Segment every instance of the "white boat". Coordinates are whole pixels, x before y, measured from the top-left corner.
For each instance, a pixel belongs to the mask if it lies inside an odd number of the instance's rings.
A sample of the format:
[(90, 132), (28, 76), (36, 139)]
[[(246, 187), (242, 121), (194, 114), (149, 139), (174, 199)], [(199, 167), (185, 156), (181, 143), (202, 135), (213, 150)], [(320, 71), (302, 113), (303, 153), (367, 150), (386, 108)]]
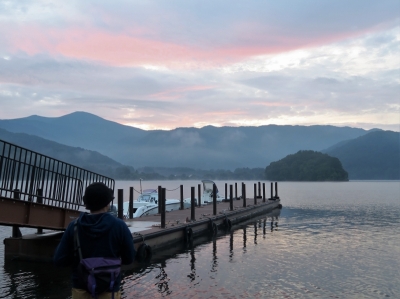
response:
[[(149, 215), (158, 214), (158, 193), (156, 189), (146, 189), (142, 191), (142, 194), (138, 198), (138, 199), (133, 201), (133, 217), (135, 218), (144, 216)], [(179, 210), (180, 206), (180, 201), (177, 199), (166, 199), (165, 203), (166, 211)], [(124, 217), (129, 218), (129, 202), (123, 202), (123, 213)], [(118, 210), (118, 205), (114, 205), (117, 212)]]
[[(211, 180), (202, 180), (203, 190), (201, 197), (201, 202), (200, 200), (201, 205), (212, 204), (213, 202), (213, 186), (215, 183)], [(220, 195), (217, 187), (216, 189), (216, 200), (217, 202), (221, 202), (225, 200), (225, 198), (221, 196)], [(191, 202), (191, 198), (185, 198), (184, 203), (189, 205), (190, 207)], [(196, 206), (198, 203), (196, 198), (196, 200)]]

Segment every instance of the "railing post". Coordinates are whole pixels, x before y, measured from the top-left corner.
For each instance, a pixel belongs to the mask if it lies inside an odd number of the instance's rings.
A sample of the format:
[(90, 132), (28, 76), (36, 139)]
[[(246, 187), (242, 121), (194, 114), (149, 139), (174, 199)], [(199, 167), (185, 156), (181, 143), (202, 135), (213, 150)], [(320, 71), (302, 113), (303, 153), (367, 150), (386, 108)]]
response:
[(161, 199), (160, 197), (161, 203), (161, 228), (165, 228), (166, 215), (165, 204), (166, 188), (161, 188)]
[(200, 208), (201, 204), (201, 184), (198, 184), (198, 205)]
[(265, 187), (265, 183), (263, 183), (263, 201), (265, 204), (266, 200)]
[(43, 189), (38, 188), (36, 191), (37, 195), (37, 201), (36, 201), (37, 203), (42, 204), (43, 202)]
[(191, 187), (191, 221), (195, 221), (195, 187)]
[(217, 189), (215, 183), (213, 185), (213, 215), (216, 215), (217, 213), (216, 200), (217, 196), (216, 192), (217, 194)]
[(118, 199), (117, 197), (118, 203), (118, 217), (119, 219), (123, 219), (123, 201), (124, 203), (123, 196), (123, 189), (118, 189)]
[(16, 199), (20, 199), (20, 190), (18, 189), (14, 189), (13, 192), (13, 198)]
[(134, 193), (134, 188), (132, 187), (130, 187), (129, 204), (129, 219), (133, 219), (133, 209)]
[(230, 183), (230, 211), (233, 211), (233, 187)]
[(183, 196), (183, 185), (180, 185), (180, 210), (183, 210), (184, 208), (184, 204), (183, 199), (184, 201)]
[(262, 183), (258, 182), (258, 197), (261, 198), (261, 184)]

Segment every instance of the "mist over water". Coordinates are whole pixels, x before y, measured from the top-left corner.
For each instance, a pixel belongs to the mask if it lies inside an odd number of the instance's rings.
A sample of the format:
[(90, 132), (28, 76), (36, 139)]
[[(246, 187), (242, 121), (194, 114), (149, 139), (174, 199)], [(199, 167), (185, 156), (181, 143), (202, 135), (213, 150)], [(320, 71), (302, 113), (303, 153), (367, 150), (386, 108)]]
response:
[[(400, 298), (400, 201), (400, 182), (379, 181), (336, 183), (299, 183), (287, 182), (278, 184), (283, 207), (278, 218), (269, 214), (233, 228), (231, 232), (220, 232), (216, 238), (204, 236), (201, 243), (192, 247), (176, 248), (155, 257), (153, 264), (125, 270), (122, 287), (122, 298), (344, 298)], [(0, 298), (70, 298), (69, 269), (61, 269), (45, 264), (3, 260), (5, 246), (0, 246)], [(142, 182), (143, 189), (155, 188), (159, 185), (171, 190), (179, 186), (179, 181), (163, 181), (159, 182)], [(126, 201), (130, 185), (139, 190), (139, 182), (116, 182), (116, 189), (123, 188)], [(190, 197), (190, 186), (197, 186), (198, 181), (184, 181), (184, 197)], [(0, 239), (11, 236), (11, 227), (0, 227)], [(179, 190), (167, 191), (167, 198), (179, 198)], [(246, 182), (248, 197), (252, 198), (253, 182)], [(217, 182), (220, 193), (224, 196), (224, 182)], [(269, 182), (267, 182), (267, 194), (269, 195)], [(23, 234), (32, 230), (24, 229)]]

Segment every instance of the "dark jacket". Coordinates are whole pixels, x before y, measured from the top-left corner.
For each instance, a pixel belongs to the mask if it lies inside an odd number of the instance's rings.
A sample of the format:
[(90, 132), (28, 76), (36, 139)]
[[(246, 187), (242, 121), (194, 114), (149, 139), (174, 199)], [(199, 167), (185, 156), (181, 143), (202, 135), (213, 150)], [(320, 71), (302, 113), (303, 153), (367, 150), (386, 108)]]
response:
[[(108, 213), (95, 214), (81, 213), (78, 222), (78, 232), (83, 258), (94, 257), (120, 257), (122, 264), (130, 264), (133, 262), (136, 252), (134, 248), (132, 235), (127, 226), (124, 222)], [(85, 289), (84, 284), (78, 280), (77, 269), (79, 262), (79, 256), (74, 249), (74, 225), (75, 221), (72, 221), (67, 228), (56, 250), (54, 257), (54, 262), (56, 266), (72, 266), (72, 282), (73, 288)], [(114, 291), (118, 291), (120, 287), (121, 274), (115, 283)]]

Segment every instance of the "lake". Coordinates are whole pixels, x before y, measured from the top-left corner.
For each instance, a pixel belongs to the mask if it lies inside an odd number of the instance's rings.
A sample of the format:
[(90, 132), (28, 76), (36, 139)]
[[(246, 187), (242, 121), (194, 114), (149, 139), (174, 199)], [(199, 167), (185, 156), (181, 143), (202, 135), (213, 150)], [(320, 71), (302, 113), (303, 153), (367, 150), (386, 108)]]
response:
[[(125, 271), (122, 286), (122, 298), (320, 298), (400, 298), (400, 181), (352, 181), (336, 183), (283, 182), (278, 185), (283, 207), (278, 218), (274, 218), (271, 226), (271, 215), (268, 214), (236, 227), (230, 232), (222, 232), (215, 238), (205, 237), (202, 243), (191, 248), (177, 248), (157, 256), (152, 264)], [(56, 268), (51, 265), (18, 261), (4, 261), (4, 244), (0, 248), (0, 298), (70, 298), (69, 269)], [(142, 189), (155, 188), (160, 184), (167, 189), (167, 198), (179, 198), (179, 183), (184, 185), (185, 197), (190, 197), (190, 187), (198, 185), (198, 181), (168, 181), (152, 182), (142, 182)], [(118, 182), (115, 189), (124, 189), (124, 196), (127, 201), (129, 186), (140, 190), (139, 182)], [(0, 227), (0, 240), (11, 235), (11, 227)], [(245, 182), (247, 186), (247, 196), (251, 198), (254, 182)], [(224, 182), (217, 182), (220, 193), (224, 195)], [(33, 230), (23, 229), (23, 234)], [(267, 182), (267, 192), (269, 196), (269, 182)]]

